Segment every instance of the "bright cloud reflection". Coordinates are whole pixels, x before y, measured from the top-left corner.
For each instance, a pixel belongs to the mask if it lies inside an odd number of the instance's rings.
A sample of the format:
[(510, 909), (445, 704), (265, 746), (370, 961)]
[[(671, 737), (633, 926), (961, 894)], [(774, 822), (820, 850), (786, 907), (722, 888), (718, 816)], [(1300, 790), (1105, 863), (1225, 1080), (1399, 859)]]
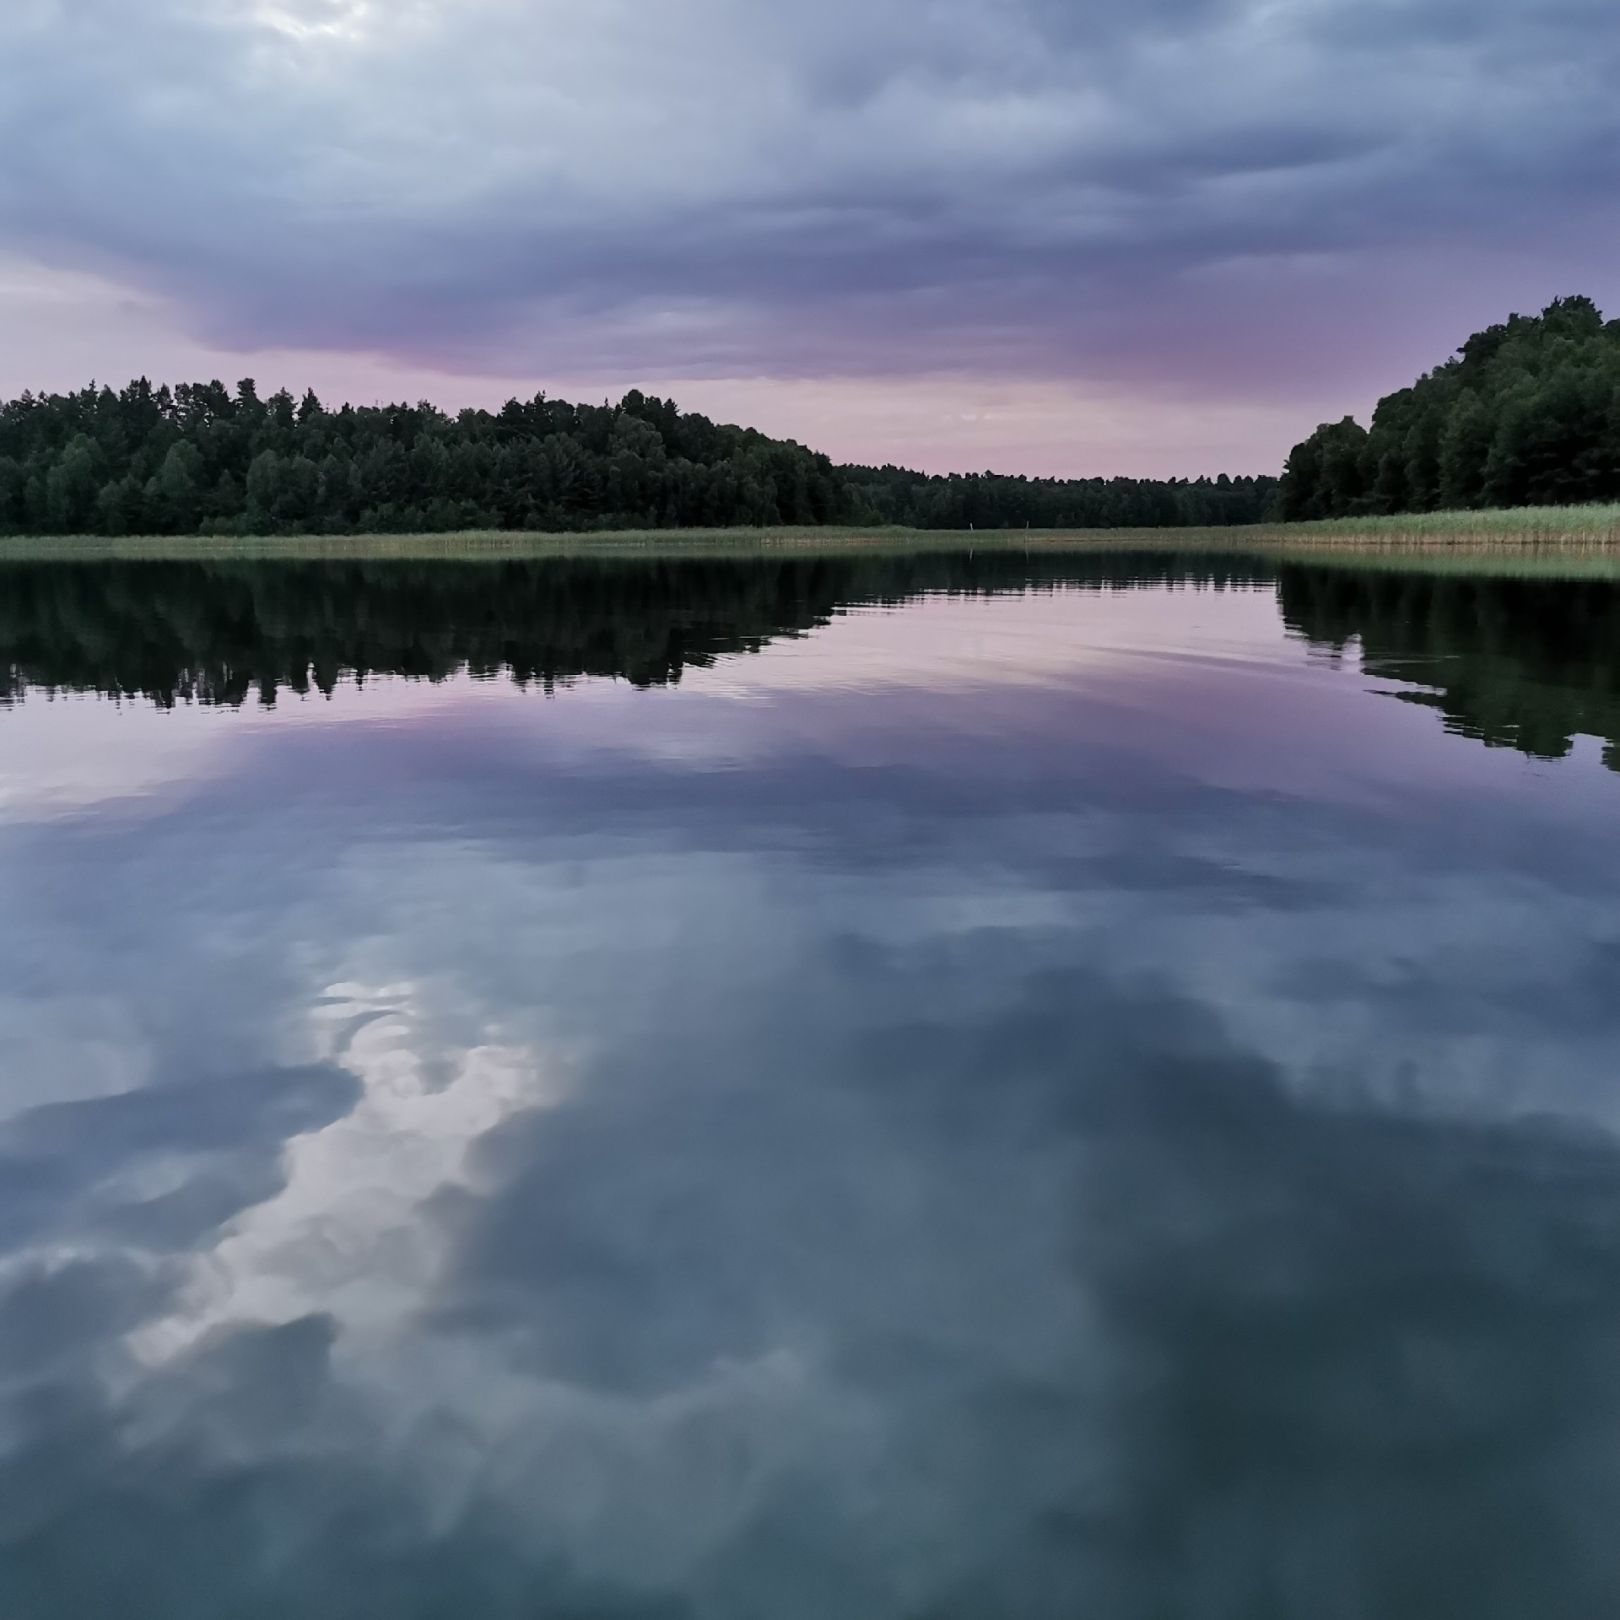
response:
[(224, 1228), (214, 1246), (188, 1261), (190, 1276), (172, 1313), (139, 1329), (130, 1341), (140, 1359), (153, 1364), (191, 1347), (215, 1329), (236, 1325), (285, 1323), (316, 1312), (334, 1317), (341, 1333), (374, 1336), (396, 1330), (416, 1310), (447, 1257), (443, 1229), (421, 1218), (424, 1205), (450, 1189), (470, 1186), (469, 1150), (480, 1137), (521, 1111), (553, 1105), (566, 1094), (567, 1058), (513, 1045), (482, 1045), (456, 1053), (435, 1053), (418, 1009), (415, 985), (385, 985), (335, 984), (320, 998), (311, 1015), (317, 1053), (354, 1074), (363, 1089), (354, 1109), (329, 1125), (287, 1141), (284, 1153), (285, 1184), (274, 1197), (247, 1210)]

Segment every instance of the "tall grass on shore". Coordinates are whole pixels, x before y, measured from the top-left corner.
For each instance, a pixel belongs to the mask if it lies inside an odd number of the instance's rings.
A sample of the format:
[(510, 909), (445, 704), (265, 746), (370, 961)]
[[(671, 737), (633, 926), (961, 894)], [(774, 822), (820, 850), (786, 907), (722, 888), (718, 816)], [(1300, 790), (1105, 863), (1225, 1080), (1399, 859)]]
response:
[(520, 531), (469, 531), (435, 534), (110, 537), (94, 536), (0, 537), (0, 560), (128, 558), (448, 558), (629, 555), (644, 556), (719, 556), (761, 551), (840, 552), (849, 549), (900, 552), (1011, 549), (1214, 549), (1224, 551), (1352, 552), (1493, 550), (1569, 554), (1620, 550), (1620, 504), (1416, 514), (1212, 528), (958, 531), (833, 526), (547, 533)]
[(1620, 503), (1575, 506), (1446, 511), (1373, 517), (1352, 517), (1279, 525), (1264, 525), (1244, 532), (1292, 542), (1361, 545), (1384, 543), (1400, 545), (1505, 545), (1612, 546), (1620, 543)]

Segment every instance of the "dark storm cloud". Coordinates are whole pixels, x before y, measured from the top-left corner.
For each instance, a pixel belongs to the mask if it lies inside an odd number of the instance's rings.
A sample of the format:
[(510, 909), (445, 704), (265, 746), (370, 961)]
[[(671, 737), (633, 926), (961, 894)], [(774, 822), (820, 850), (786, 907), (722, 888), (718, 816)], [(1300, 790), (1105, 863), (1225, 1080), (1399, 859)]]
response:
[(1346, 298), (1368, 254), (1435, 253), (1455, 267), (1534, 230), (1570, 246), (1613, 221), (1620, 37), (1604, 4), (1202, 0), (1074, 5), (1052, 0), (830, 0), (814, 9), (694, 0), (663, 6), (281, 0), (208, 7), (179, 1), (26, 0), (0, 20), (0, 244), (58, 265), (99, 268), (176, 297), (200, 334), (224, 344), (369, 348), (432, 365), (879, 374), (949, 365), (990, 371), (1199, 376), (1261, 343), (1269, 365), (1308, 327), (1301, 310), (1327, 291)]

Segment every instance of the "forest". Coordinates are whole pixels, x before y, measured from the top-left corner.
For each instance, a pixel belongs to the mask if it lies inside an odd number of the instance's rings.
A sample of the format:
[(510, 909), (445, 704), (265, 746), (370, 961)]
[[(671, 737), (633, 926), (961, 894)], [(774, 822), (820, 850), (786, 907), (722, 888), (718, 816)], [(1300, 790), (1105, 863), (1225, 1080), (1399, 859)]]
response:
[(1470, 337), (1450, 360), (1377, 404), (1369, 430), (1350, 417), (1323, 425), (1290, 452), (1278, 494), (1276, 515), (1287, 521), (1425, 511), (1572, 504), (1620, 499), (1620, 319), (1606, 322), (1593, 300), (1577, 296), (1555, 300), (1537, 317), (1514, 316)]
[(632, 391), (616, 404), (577, 405), (543, 395), (452, 416), (427, 403), (328, 408), (313, 393), (260, 396), (254, 381), (154, 386), (145, 379), (58, 395), (26, 393), (0, 405), (0, 534), (354, 534), (503, 530), (552, 532), (783, 525), (962, 529), (1199, 527), (1454, 510), (1620, 500), (1620, 320), (1607, 321), (1591, 298), (1572, 296), (1476, 333), (1445, 363), (1379, 403), (1367, 429), (1350, 417), (1323, 425), (1290, 452), (1282, 477), (1040, 479), (990, 473), (930, 475), (895, 466), (839, 465), (802, 445), (679, 410), (674, 402)]
[(1263, 518), (1276, 490), (1274, 478), (1045, 480), (989, 474), (930, 476), (896, 467), (842, 467), (795, 443), (678, 410), (673, 402), (631, 391), (617, 405), (579, 406), (545, 396), (451, 416), (428, 404), (327, 408), (313, 393), (260, 396), (253, 380), (155, 387), (144, 378), (118, 390), (94, 385), (68, 395), (25, 394), (0, 406), (0, 534), (343, 534), (509, 530), (554, 531), (829, 524), (931, 528), (1073, 528), (1244, 524)]

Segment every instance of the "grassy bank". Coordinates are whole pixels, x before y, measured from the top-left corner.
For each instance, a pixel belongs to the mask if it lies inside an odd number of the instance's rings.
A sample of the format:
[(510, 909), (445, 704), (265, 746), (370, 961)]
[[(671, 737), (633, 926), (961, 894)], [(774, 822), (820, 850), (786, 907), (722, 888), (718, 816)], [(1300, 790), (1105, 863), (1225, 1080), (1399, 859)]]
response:
[(1321, 545), (1376, 546), (1540, 545), (1606, 547), (1620, 545), (1620, 503), (1571, 507), (1536, 507), (1499, 510), (1438, 512), (1385, 517), (1347, 518), (1282, 525), (1263, 525), (1243, 532), (1276, 541)]
[(1448, 513), (1215, 528), (960, 531), (821, 527), (757, 529), (654, 530), (553, 534), (506, 531), (475, 531), (429, 535), (380, 534), (335, 536), (0, 537), (0, 559), (191, 558), (448, 558), (631, 555), (722, 555), (785, 550), (834, 553), (853, 548), (895, 553), (983, 549), (1038, 550), (1171, 548), (1300, 553), (1465, 552), (1473, 550), (1603, 554), (1620, 551), (1620, 505)]

